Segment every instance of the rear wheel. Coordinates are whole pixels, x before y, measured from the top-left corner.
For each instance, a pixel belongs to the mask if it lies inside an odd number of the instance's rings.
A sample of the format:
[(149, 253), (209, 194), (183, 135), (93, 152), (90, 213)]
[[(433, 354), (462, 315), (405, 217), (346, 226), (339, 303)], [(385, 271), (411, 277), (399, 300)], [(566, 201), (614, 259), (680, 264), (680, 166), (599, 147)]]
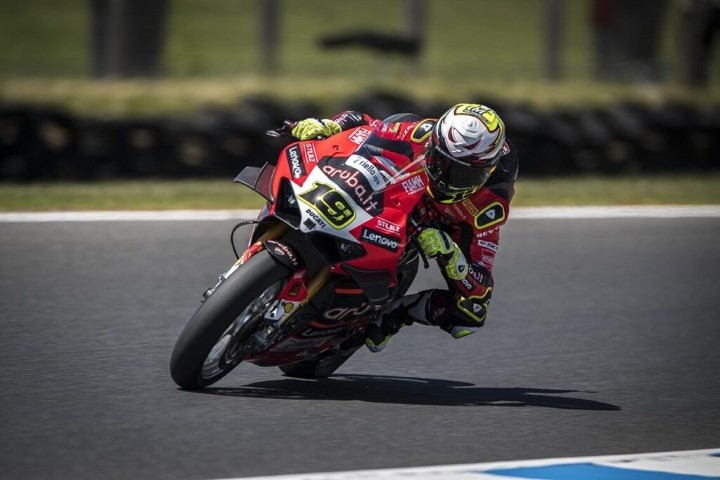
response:
[(171, 356), (170, 365), (171, 376), (178, 386), (184, 389), (199, 389), (215, 383), (237, 366), (247, 354), (250, 346), (249, 339), (264, 316), (276, 304), (276, 297), (291, 272), (288, 268), (278, 263), (264, 250), (255, 255), (219, 285), (197, 310), (177, 340)]

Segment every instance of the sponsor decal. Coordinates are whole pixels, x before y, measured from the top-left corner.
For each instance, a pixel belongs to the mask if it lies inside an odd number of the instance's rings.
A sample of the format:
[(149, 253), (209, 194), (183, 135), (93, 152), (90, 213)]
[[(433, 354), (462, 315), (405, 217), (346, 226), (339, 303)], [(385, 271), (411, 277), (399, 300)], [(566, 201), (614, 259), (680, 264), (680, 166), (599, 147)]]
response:
[(351, 155), (345, 163), (349, 166), (359, 171), (368, 181), (373, 190), (378, 190), (385, 187), (385, 183), (381, 174), (381, 171), (369, 160), (358, 155)]
[(495, 228), (477, 233), (476, 236), (478, 238), (483, 238), (487, 236), (491, 235), (495, 233), (499, 230), (499, 227), (495, 227)]
[(348, 317), (358, 317), (367, 314), (373, 309), (373, 305), (368, 303), (364, 303), (357, 307), (342, 307), (329, 309), (322, 313), (322, 317), (327, 320), (338, 321), (345, 319)]
[(294, 252), (286, 245), (282, 243), (273, 240), (269, 240), (265, 242), (268, 249), (271, 249), (273, 253), (280, 256), (284, 256), (288, 258), (291, 264), (294, 268), (298, 268), (299, 264), (298, 260)]
[(382, 132), (395, 133), (395, 134), (399, 131), (400, 127), (402, 124), (399, 122), (392, 122), (394, 123), (387, 124), (383, 124), (381, 131)]
[(489, 249), (493, 251), (493, 252), (497, 252), (499, 246), (495, 243), (490, 242), (483, 240), (478, 240), (478, 245)]
[(321, 330), (310, 328), (304, 331), (300, 335), (303, 337), (310, 338), (328, 336), (334, 335), (339, 333), (346, 327), (333, 327), (335, 328), (323, 329)]
[(476, 281), (481, 284), (483, 284), (485, 276), (482, 270), (474, 268), (472, 264), (469, 267), (468, 274)]
[(308, 220), (312, 219), (314, 221), (314, 225), (317, 225), (321, 227), (321, 228), (325, 228), (327, 225), (320, 217), (316, 212), (309, 208), (308, 207), (305, 211), (305, 212), (310, 218), (306, 220)]
[(356, 213), (342, 194), (330, 186), (319, 182), (314, 182), (312, 188), (298, 196), (303, 202), (313, 207), (326, 222), (335, 229), (342, 229), (351, 223), (356, 217)]
[(376, 222), (376, 226), (381, 229), (387, 232), (392, 233), (399, 233), (401, 227), (394, 223), (388, 221), (381, 218), (377, 218)]
[(360, 239), (392, 252), (397, 252), (400, 245), (400, 238), (389, 236), (382, 233), (366, 227), (362, 227)]
[(477, 213), (473, 214), (475, 218), (475, 226), (479, 229), (485, 229), (501, 223), (505, 220), (505, 211), (503, 205), (499, 202), (493, 202)]
[[(457, 213), (460, 217), (462, 220), (466, 219), (466, 212), (461, 209), (460, 204), (455, 203), (451, 205), (453, 206), (452, 207)], [(449, 210), (450, 209), (446, 210), (449, 211)]]
[(425, 184), (423, 179), (421, 175), (416, 176), (402, 182), (402, 185), (407, 194), (410, 195), (417, 193), (425, 188)]
[(433, 321), (437, 320), (442, 317), (445, 316), (446, 311), (446, 307), (438, 307), (431, 312), (431, 317)]
[(291, 302), (282, 300), (275, 308), (267, 312), (264, 318), (269, 320), (273, 320), (277, 321), (281, 323), (288, 319), (293, 312), (300, 306), (300, 302)]
[(488, 108), (477, 104), (461, 104), (456, 108), (455, 113), (462, 114), (468, 114), (473, 115), (480, 119), (486, 126), (489, 131), (493, 132), (500, 128), (501, 122), (495, 112)]
[(478, 215), (480, 212), (474, 205), (470, 200), (465, 200), (461, 203), (465, 208), (470, 214), (470, 215), (474, 217)]
[(442, 212), (442, 218), (447, 221), (452, 221), (450, 222), (456, 221), (456, 218), (454, 213), (449, 209), (447, 209)]
[(343, 183), (349, 187), (348, 191), (360, 206), (370, 214), (374, 216), (378, 214), (382, 211), (382, 199), (380, 195), (375, 195), (373, 191), (364, 180), (366, 178), (357, 171), (353, 172), (333, 167), (330, 165), (323, 165), (322, 170), (328, 177), (334, 180), (340, 179)]
[(470, 292), (473, 290), (473, 286), (471, 282), (466, 279), (468, 278), (462, 278), (460, 282), (467, 291)]
[(317, 155), (314, 144), (308, 142), (302, 144), (303, 151), (303, 155), (306, 161), (310, 163), (317, 163), (318, 159), (317, 160)]
[(410, 135), (410, 139), (414, 142), (418, 143), (422, 143), (426, 141), (429, 137), (432, 132), (434, 127), (436, 123), (436, 120), (424, 120), (417, 124), (413, 130)]
[(301, 157), (299, 145), (295, 145), (286, 150), (287, 159), (291, 173), (293, 179), (299, 179), (307, 174)]
[(357, 128), (348, 138), (348, 140), (358, 145), (362, 144), (367, 138), (371, 135), (372, 131), (368, 129), (362, 128)]
[(481, 255), (481, 261), (485, 264), (491, 267), (493, 266), (495, 257), (493, 252), (489, 250), (483, 249), (482, 248)]

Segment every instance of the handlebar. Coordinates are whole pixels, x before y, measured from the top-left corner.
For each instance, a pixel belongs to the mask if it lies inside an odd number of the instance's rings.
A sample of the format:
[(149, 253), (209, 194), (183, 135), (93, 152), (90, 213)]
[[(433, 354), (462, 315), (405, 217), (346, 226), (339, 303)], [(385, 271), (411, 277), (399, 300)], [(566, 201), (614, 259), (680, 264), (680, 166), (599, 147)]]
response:
[(292, 137), (291, 132), (297, 122), (290, 121), (285, 119), (282, 126), (278, 128), (269, 130), (266, 131), (266, 135), (271, 137), (280, 138), (287, 138)]
[[(421, 247), (415, 235), (411, 234), (408, 237), (410, 242), (415, 246), (423, 262), (424, 269), (428, 269), (430, 265), (427, 257)], [(416, 232), (420, 230), (422, 226), (412, 214), (409, 218), (410, 223), (414, 228)]]
[[(298, 122), (287, 120), (285, 120), (280, 128), (272, 129), (266, 131), (266, 135), (271, 137), (278, 138), (289, 138), (296, 139), (292, 134), (292, 129), (296, 126)], [(314, 140), (321, 140), (327, 137), (320, 135), (316, 137), (315, 136)]]

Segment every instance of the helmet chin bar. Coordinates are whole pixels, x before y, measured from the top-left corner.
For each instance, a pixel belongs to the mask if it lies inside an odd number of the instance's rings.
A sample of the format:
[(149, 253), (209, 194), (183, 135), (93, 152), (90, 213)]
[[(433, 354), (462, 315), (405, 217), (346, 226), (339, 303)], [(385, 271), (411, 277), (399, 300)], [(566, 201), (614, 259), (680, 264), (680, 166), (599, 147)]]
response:
[(472, 188), (454, 191), (444, 190), (436, 187), (431, 179), (427, 190), (432, 199), (443, 204), (448, 204), (457, 203), (466, 199), (476, 192), (481, 186), (477, 186)]

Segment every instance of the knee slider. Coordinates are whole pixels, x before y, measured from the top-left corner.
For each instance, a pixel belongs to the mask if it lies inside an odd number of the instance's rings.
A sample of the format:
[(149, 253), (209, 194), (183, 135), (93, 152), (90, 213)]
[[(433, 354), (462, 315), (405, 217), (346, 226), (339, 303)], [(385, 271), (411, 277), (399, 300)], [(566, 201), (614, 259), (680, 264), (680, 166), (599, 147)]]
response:
[(482, 297), (476, 296), (465, 297), (461, 296), (457, 296), (456, 306), (463, 325), (475, 327), (480, 327), (484, 325), (487, 314), (489, 300), (488, 299), (490, 290), (488, 289)]

